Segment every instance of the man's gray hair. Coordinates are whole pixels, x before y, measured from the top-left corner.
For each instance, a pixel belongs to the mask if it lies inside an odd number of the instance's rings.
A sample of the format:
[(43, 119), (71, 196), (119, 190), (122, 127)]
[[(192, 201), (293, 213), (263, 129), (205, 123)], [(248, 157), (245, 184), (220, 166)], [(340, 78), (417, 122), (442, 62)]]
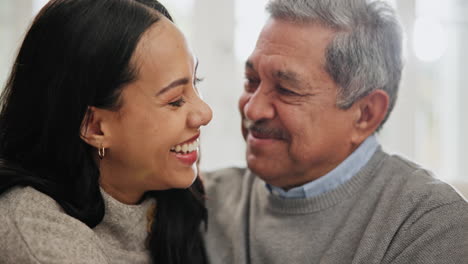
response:
[(339, 31), (327, 48), (325, 56), (326, 58), (325, 69), (339, 87), (337, 106), (343, 109), (347, 109), (360, 99), (377, 89), (381, 89), (387, 92), (390, 98), (390, 102), (387, 114), (378, 130), (386, 121), (395, 104), (403, 66), (402, 57), (402, 31), (393, 9), (390, 5), (382, 1), (358, 0), (271, 0), (267, 5), (267, 10), (273, 19), (282, 19), (300, 23), (316, 23)]

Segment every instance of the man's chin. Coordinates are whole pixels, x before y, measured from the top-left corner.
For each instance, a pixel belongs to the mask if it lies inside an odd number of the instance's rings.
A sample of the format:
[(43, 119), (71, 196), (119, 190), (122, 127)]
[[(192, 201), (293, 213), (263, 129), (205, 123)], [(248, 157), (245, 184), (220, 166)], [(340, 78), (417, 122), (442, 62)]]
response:
[(256, 157), (247, 157), (247, 165), (250, 170), (261, 179), (266, 182), (273, 185), (274, 182), (277, 182), (278, 178), (281, 178), (283, 174), (279, 168), (279, 164), (271, 160), (263, 160)]

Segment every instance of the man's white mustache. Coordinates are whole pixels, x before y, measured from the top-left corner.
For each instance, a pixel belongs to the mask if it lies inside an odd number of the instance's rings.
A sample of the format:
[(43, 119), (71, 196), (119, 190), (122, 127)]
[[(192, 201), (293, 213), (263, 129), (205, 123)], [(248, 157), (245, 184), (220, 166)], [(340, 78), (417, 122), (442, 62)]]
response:
[(243, 127), (247, 129), (248, 129), (252, 126), (253, 126), (255, 122), (247, 118), (244, 118), (243, 121)]
[(275, 127), (272, 127), (266, 123), (269, 121), (265, 120), (253, 121), (247, 118), (244, 118), (242, 122), (245, 129), (259, 133), (260, 133), (264, 136), (265, 136), (277, 139), (288, 139), (289, 135), (284, 129)]

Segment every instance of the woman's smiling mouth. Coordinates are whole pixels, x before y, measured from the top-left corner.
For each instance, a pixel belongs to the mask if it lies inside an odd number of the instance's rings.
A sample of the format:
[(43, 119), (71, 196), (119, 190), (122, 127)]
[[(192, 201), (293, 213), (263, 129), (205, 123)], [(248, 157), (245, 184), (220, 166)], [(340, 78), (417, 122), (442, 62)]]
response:
[(176, 153), (184, 154), (188, 154), (186, 153), (192, 152), (198, 149), (199, 145), (199, 142), (197, 138), (196, 140), (195, 140), (191, 142), (181, 144), (174, 146), (169, 150)]
[(180, 154), (186, 154), (194, 151), (198, 149), (199, 145), (199, 141), (198, 139), (200, 135), (201, 134), (198, 134), (193, 137), (177, 145), (175, 145), (172, 147), (171, 147), (170, 151), (173, 152)]
[(184, 164), (190, 166), (191, 166), (197, 161), (198, 157), (199, 138), (199, 134), (197, 134), (197, 135), (186, 141), (177, 145), (174, 146), (169, 150), (174, 153), (176, 158)]

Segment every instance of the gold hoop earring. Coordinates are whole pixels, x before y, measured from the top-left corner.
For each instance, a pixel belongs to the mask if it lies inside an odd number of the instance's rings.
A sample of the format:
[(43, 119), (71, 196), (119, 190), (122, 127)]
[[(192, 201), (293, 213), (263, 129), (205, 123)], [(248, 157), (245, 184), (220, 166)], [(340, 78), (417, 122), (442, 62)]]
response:
[(98, 149), (98, 155), (101, 160), (104, 158), (105, 154), (105, 148), (103, 147), (99, 148)]

